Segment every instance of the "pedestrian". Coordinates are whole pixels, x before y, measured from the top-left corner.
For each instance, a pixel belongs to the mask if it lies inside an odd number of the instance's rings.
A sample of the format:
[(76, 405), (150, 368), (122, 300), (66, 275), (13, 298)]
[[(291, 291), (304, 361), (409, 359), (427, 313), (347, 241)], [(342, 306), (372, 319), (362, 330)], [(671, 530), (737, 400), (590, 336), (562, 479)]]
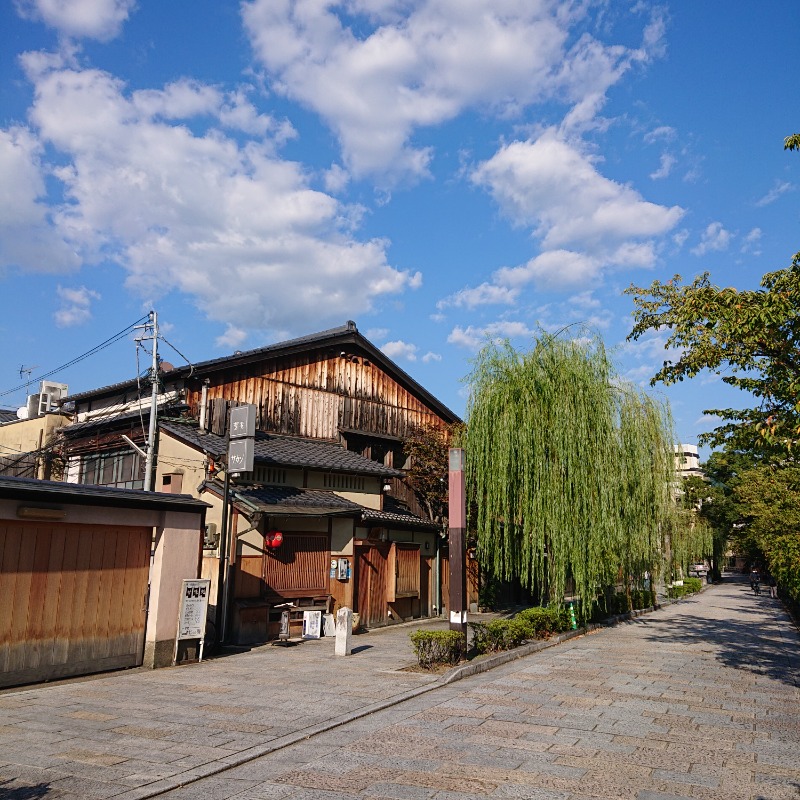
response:
[(777, 586), (775, 578), (770, 573), (767, 579), (767, 581), (771, 598), (777, 598)]

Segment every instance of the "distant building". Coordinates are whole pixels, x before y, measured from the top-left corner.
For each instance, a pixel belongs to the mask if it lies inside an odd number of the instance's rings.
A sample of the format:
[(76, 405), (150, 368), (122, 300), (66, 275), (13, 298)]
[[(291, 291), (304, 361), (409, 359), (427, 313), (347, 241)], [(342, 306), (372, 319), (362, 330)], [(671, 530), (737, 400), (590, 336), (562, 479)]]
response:
[(676, 472), (679, 478), (684, 478), (694, 476), (704, 478), (704, 473), (699, 464), (699, 454), (697, 445), (685, 444), (682, 443), (675, 447), (675, 466)]

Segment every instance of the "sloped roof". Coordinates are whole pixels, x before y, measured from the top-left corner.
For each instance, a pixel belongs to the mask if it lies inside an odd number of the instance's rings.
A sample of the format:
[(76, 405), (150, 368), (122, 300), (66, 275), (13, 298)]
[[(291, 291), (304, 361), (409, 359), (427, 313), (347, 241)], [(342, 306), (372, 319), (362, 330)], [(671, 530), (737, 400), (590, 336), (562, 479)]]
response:
[(0, 476), (0, 499), (11, 499), (34, 502), (63, 503), (151, 509), (157, 510), (198, 511), (208, 508), (208, 504), (189, 495), (160, 493), (140, 490), (24, 478)]
[(16, 410), (10, 409), (0, 409), (0, 424), (14, 421), (18, 421), (18, 419)]
[[(246, 512), (248, 508), (272, 515), (301, 516), (340, 515), (353, 517), (370, 526), (398, 527), (407, 529), (428, 530), (436, 530), (439, 526), (410, 513), (399, 509), (382, 511), (368, 508), (340, 496), (331, 491), (281, 486), (261, 486), (259, 487), (235, 488), (231, 493), (234, 503)], [(205, 483), (205, 487), (218, 494), (222, 493), (222, 486), (217, 481)]]
[[(266, 433), (257, 431), (254, 446), (254, 460), (258, 465), (302, 468), (380, 477), (402, 477), (404, 473), (345, 449), (338, 444), (315, 440)], [(226, 454), (227, 446), (225, 437), (202, 432), (195, 423), (162, 422), (160, 426), (162, 430), (187, 444), (218, 458)]]
[[(431, 408), (446, 422), (459, 422), (459, 417), (437, 399), (359, 332), (355, 322), (349, 321), (344, 325), (301, 337), (246, 351), (238, 351), (232, 355), (200, 362), (191, 366), (178, 367), (164, 375), (164, 380), (184, 379), (190, 376), (200, 377), (216, 371), (270, 359), (307, 352), (326, 347), (338, 348), (346, 346), (357, 348), (401, 385)], [(136, 378), (126, 381), (71, 395), (63, 399), (62, 403), (109, 395), (124, 391), (137, 385)]]

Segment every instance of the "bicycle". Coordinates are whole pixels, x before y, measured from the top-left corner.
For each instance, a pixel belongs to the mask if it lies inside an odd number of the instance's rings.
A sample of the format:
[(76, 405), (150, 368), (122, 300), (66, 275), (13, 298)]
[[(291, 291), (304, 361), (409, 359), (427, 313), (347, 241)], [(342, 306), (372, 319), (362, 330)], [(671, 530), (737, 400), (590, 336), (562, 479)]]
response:
[(760, 585), (760, 583), (755, 581), (751, 583), (751, 587), (755, 595), (760, 596), (761, 592)]

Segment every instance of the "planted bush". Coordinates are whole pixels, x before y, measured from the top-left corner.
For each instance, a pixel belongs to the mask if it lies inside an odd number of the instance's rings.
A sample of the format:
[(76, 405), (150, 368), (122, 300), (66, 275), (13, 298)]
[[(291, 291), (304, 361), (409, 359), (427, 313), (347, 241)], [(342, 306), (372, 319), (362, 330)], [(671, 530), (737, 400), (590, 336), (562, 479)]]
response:
[(631, 592), (631, 604), (634, 609), (643, 609), (652, 607), (656, 605), (656, 599), (655, 592), (651, 590), (632, 589)]
[(535, 631), (529, 624), (522, 620), (516, 618), (495, 620), (487, 623), (469, 623), (473, 633), (472, 644), (478, 654), (491, 653), (515, 648), (529, 640), (535, 638)]
[(689, 577), (684, 579), (684, 585), (687, 589), (687, 592), (692, 593), (700, 591), (702, 587), (702, 580), (699, 578), (693, 577)]
[(419, 665), (427, 669), (444, 664), (455, 665), (465, 657), (462, 634), (457, 631), (433, 631), (419, 630), (409, 634)]
[(552, 606), (546, 607), (534, 607), (522, 610), (516, 615), (515, 619), (523, 621), (532, 628), (534, 637), (540, 639), (547, 638), (553, 634), (567, 630), (571, 627), (568, 609)]

